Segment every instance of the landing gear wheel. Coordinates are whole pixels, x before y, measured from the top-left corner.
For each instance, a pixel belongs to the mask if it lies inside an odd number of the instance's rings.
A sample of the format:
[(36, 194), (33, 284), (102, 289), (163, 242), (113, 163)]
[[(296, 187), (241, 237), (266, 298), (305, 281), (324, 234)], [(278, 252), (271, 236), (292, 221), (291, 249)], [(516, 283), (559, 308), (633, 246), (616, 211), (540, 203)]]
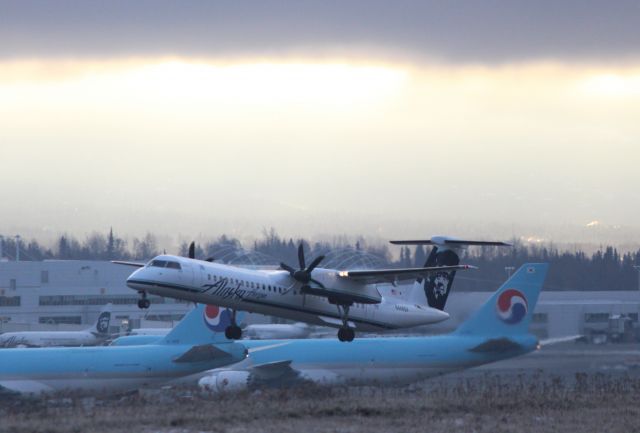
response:
[(350, 328), (343, 327), (339, 329), (338, 334), (338, 339), (342, 342), (350, 342), (354, 340), (355, 336), (355, 332), (354, 330)]
[(350, 342), (354, 340), (355, 334), (354, 330), (348, 326), (348, 317), (351, 304), (338, 304), (338, 310), (340, 314), (343, 325), (338, 332), (338, 337), (341, 342)]
[(241, 339), (242, 335), (242, 330), (239, 326), (235, 325), (229, 325), (225, 330), (225, 335), (227, 339), (236, 340)]
[(146, 293), (144, 292), (141, 293), (142, 298), (138, 300), (138, 302), (137, 304), (139, 309), (148, 309), (150, 306), (150, 302), (148, 298), (147, 300)]

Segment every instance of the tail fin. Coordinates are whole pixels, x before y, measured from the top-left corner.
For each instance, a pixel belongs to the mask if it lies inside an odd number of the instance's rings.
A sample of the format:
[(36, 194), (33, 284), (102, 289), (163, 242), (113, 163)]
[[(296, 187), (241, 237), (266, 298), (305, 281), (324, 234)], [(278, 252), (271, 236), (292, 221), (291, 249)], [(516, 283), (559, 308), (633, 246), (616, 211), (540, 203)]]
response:
[[(443, 311), (456, 274), (455, 270), (449, 272), (439, 272), (428, 277), (424, 282), (424, 290), (427, 300), (429, 306)], [(459, 264), (460, 260), (458, 255), (454, 250), (446, 249), (440, 252), (437, 246), (432, 249), (424, 267), (439, 266), (454, 266)]]
[[(426, 278), (421, 278), (417, 279), (412, 290), (409, 291), (408, 301), (412, 303), (421, 305), (428, 304), (429, 307), (443, 311), (445, 307), (456, 273), (455, 271), (444, 271), (435, 273)], [(460, 260), (456, 251), (449, 249), (440, 250), (437, 246), (434, 246), (431, 251), (423, 267), (448, 266), (454, 266), (459, 264)], [(421, 285), (424, 290), (419, 290)]]
[(108, 334), (110, 324), (111, 316), (112, 304), (108, 303), (102, 308), (100, 313), (96, 321), (93, 325), (89, 330), (93, 333), (97, 334), (104, 335)]
[(469, 319), (463, 323), (454, 333), (458, 334), (497, 336), (508, 336), (528, 333), (529, 326), (548, 268), (548, 264), (525, 264), (493, 294), (487, 302)]
[(212, 305), (197, 304), (197, 306), (191, 311), (163, 338), (156, 344), (188, 344), (199, 345), (213, 343), (219, 343), (231, 341), (225, 337), (225, 330), (231, 323), (231, 310)]

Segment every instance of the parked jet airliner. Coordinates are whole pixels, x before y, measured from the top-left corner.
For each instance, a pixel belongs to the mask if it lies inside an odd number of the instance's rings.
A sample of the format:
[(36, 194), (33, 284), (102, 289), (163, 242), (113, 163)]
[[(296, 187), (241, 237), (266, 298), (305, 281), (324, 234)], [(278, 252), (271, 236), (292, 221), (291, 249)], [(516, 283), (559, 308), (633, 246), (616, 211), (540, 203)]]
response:
[(90, 328), (80, 331), (31, 331), (11, 332), (3, 333), (0, 337), (0, 347), (4, 348), (19, 347), (40, 347), (63, 346), (93, 346), (104, 343), (109, 336), (109, 328), (111, 316), (111, 304), (107, 304), (101, 311), (97, 320)]
[[(448, 314), (437, 308), (383, 297), (376, 286), (411, 282), (456, 271), (470, 269), (468, 265), (451, 265), (416, 268), (372, 270), (344, 270), (326, 269), (317, 267), (325, 256), (319, 256), (307, 266), (301, 244), (298, 251), (299, 270), (281, 262), (281, 270), (253, 270), (194, 259), (194, 244), (190, 246), (189, 258), (170, 255), (160, 255), (146, 264), (116, 261), (116, 263), (141, 267), (127, 279), (127, 286), (141, 293), (140, 308), (149, 308), (147, 293), (168, 297), (227, 307), (233, 309), (232, 324), (226, 332), (228, 338), (239, 339), (242, 335), (235, 319), (235, 311), (240, 310), (281, 317), (292, 320), (339, 328), (338, 336), (341, 341), (353, 341), (356, 330), (371, 331), (404, 328), (439, 322), (448, 318)], [(500, 242), (463, 241), (441, 237), (436, 238), (443, 251), (469, 244), (506, 245)]]
[[(310, 326), (304, 323), (299, 322), (294, 324), (255, 324), (246, 326), (243, 330), (244, 338), (257, 339), (280, 339), (305, 338), (309, 336), (311, 332)], [(140, 344), (136, 342), (150, 342), (163, 336), (170, 332), (171, 328), (139, 328), (133, 330), (126, 336), (116, 338), (110, 345), (123, 345)], [(141, 337), (150, 337), (148, 338), (139, 338)]]
[[(527, 331), (549, 266), (545, 264), (525, 264), (507, 281), (496, 292), (477, 312), (454, 332), (448, 335), (408, 338), (362, 338), (347, 346), (330, 339), (241, 341), (251, 352), (246, 360), (232, 366), (211, 371), (199, 381), (200, 386), (211, 391), (252, 389), (271, 385), (279, 387), (307, 382), (346, 385), (405, 384), (529, 353), (539, 347), (539, 340)], [(257, 351), (260, 346), (269, 349)]]
[(121, 392), (164, 383), (175, 379), (237, 362), (245, 358), (247, 353), (244, 346), (224, 339), (222, 332), (228, 326), (230, 314), (225, 310), (201, 305), (192, 311), (166, 336), (152, 343), (139, 346), (105, 347), (45, 348), (0, 350), (0, 388), (20, 393), (37, 394), (65, 390)]

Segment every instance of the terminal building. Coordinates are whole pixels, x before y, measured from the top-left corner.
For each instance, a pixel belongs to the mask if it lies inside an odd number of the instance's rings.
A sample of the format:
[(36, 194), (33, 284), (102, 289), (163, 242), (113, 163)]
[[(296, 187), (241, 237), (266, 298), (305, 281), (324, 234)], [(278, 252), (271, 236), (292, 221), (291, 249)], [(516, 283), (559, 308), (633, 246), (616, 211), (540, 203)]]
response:
[[(112, 304), (112, 332), (117, 332), (119, 327), (136, 328), (149, 321), (176, 322), (191, 308), (187, 302), (154, 296), (149, 296), (153, 306), (147, 310), (140, 310), (137, 306), (138, 294), (126, 286), (125, 281), (134, 268), (105, 261), (46, 260), (42, 261), (0, 261), (0, 332), (47, 329), (78, 329), (90, 325), (96, 319), (101, 308), (108, 303)], [(589, 341), (638, 341), (640, 332), (638, 318), (640, 310), (640, 291), (606, 291), (543, 291), (533, 319), (532, 331), (542, 338), (550, 338), (568, 335), (584, 335)], [(455, 283), (446, 309), (452, 318), (435, 326), (423, 328), (425, 332), (440, 332), (452, 329), (465, 319), (490, 296), (491, 292), (456, 292)], [(261, 315), (245, 315), (245, 323), (257, 323), (275, 320)]]
[(35, 329), (76, 329), (80, 327), (64, 325), (90, 325), (97, 317), (101, 308), (108, 303), (112, 304), (112, 326), (119, 326), (124, 323), (128, 326), (138, 327), (142, 319), (172, 322), (180, 319), (190, 308), (188, 303), (171, 299), (149, 296), (153, 307), (149, 310), (139, 310), (137, 306), (138, 294), (126, 286), (125, 280), (135, 268), (115, 264), (105, 261), (47, 260), (43, 261), (0, 261), (0, 332)]

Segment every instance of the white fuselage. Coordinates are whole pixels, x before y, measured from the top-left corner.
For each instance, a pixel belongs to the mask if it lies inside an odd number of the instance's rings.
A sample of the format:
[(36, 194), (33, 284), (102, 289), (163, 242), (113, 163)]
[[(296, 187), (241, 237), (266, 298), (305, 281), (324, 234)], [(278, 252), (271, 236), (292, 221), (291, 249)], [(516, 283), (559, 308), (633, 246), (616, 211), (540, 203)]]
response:
[(305, 338), (309, 336), (311, 332), (311, 330), (309, 326), (303, 323), (298, 323), (294, 324), (259, 324), (249, 325), (245, 328), (243, 333), (246, 338), (261, 339), (294, 339)]
[[(292, 279), (288, 272), (277, 270), (253, 270), (173, 256), (160, 256), (155, 259), (180, 263), (172, 268), (147, 265), (134, 272), (127, 280), (127, 285), (135, 290), (162, 296), (215, 305), (320, 325), (336, 327), (342, 326), (340, 308), (324, 297), (300, 293), (301, 284)], [(354, 303), (349, 310), (349, 326), (360, 331), (375, 331), (410, 327), (440, 322), (449, 317), (447, 313), (422, 305), (411, 304), (402, 300), (382, 297), (375, 284), (357, 284), (353, 282), (340, 280), (336, 270), (316, 268), (312, 277), (337, 292), (356, 293), (372, 303)]]
[(169, 333), (172, 328), (135, 328), (130, 331), (129, 335), (134, 336), (163, 336)]
[(100, 337), (89, 331), (24, 331), (22, 332), (10, 332), (0, 335), (0, 347), (4, 348), (17, 347), (43, 347), (66, 346), (94, 346), (103, 343), (105, 339)]

